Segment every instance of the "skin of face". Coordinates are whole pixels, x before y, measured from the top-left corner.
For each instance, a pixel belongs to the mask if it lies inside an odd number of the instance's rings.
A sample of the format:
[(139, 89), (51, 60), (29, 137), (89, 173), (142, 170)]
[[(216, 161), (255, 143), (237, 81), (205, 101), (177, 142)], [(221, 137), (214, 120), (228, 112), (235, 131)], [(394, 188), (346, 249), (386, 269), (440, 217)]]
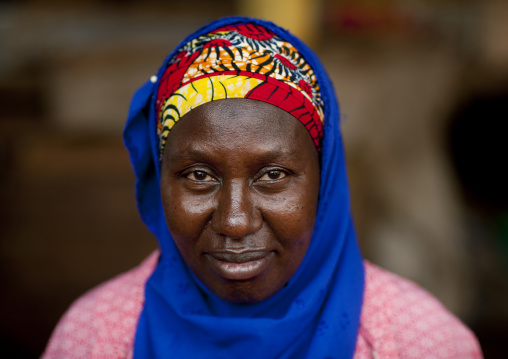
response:
[(220, 298), (228, 302), (245, 304), (259, 302), (278, 292), (292, 277), (303, 260), (311, 239), (317, 210), (320, 174), (318, 153), (305, 127), (290, 114), (270, 104), (249, 99), (225, 99), (201, 105), (184, 116), (172, 129), (167, 139), (161, 166), (161, 196), (167, 224), (175, 243), (185, 262), (197, 278)]

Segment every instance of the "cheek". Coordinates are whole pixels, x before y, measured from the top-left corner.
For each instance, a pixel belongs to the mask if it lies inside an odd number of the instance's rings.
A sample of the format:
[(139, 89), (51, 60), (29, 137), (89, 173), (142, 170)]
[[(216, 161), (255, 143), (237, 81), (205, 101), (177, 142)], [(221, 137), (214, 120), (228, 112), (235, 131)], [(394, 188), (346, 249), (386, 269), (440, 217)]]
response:
[(314, 196), (313, 191), (305, 191), (301, 189), (282, 194), (273, 199), (265, 209), (265, 219), (267, 223), (276, 234), (286, 248), (290, 247), (293, 248), (302, 247), (306, 248), (312, 236), (317, 208), (317, 192)]
[(213, 211), (212, 199), (209, 197), (189, 195), (185, 190), (176, 184), (171, 182), (161, 186), (162, 202), (166, 220), (169, 230), (175, 241), (179, 247), (195, 242), (205, 228)]

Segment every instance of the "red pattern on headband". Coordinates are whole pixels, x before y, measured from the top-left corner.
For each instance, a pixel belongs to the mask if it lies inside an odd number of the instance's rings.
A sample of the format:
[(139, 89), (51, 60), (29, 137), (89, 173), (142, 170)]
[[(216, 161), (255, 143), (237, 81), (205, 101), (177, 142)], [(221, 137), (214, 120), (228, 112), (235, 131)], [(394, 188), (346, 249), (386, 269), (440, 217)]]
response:
[(222, 27), (192, 40), (181, 48), (171, 60), (160, 81), (156, 107), (161, 150), (162, 152), (167, 134), (172, 127), (161, 117), (170, 96), (179, 88), (200, 78), (222, 74), (236, 74), (260, 79), (264, 82), (250, 91), (245, 97), (269, 103), (278, 107), (291, 114), (306, 127), (318, 150), (323, 136), (324, 106), (317, 81), (312, 68), (293, 46), (262, 26), (254, 24), (236, 24)]

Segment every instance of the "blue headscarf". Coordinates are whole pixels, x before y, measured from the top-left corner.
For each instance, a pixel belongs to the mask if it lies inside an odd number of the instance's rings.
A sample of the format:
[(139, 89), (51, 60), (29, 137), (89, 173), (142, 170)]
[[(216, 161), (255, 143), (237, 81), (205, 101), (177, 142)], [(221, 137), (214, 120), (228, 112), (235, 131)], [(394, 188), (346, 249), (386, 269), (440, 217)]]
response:
[[(286, 286), (273, 296), (259, 303), (246, 305), (228, 303), (218, 298), (191, 273), (176, 248), (165, 221), (160, 194), (160, 169), (155, 102), (158, 86), (157, 80), (147, 82), (134, 95), (123, 137), (137, 178), (136, 194), (139, 211), (144, 222), (158, 239), (161, 253), (159, 261), (145, 288), (145, 304), (138, 323), (134, 347), (134, 357), (140, 358), (353, 358), (359, 326), (364, 286), (364, 270), (351, 219), (343, 146), (339, 130), (339, 110), (332, 84), (320, 62), (311, 50), (296, 37), (272, 23), (250, 18), (232, 17), (215, 21), (192, 34), (179, 45), (177, 49), (197, 37), (223, 26), (240, 23), (259, 24), (295, 46), (314, 70), (320, 87), (325, 109), (324, 137), (321, 152), (321, 177), (318, 210), (313, 235), (306, 255), (298, 270)], [(175, 50), (166, 59), (157, 76), (159, 80)]]

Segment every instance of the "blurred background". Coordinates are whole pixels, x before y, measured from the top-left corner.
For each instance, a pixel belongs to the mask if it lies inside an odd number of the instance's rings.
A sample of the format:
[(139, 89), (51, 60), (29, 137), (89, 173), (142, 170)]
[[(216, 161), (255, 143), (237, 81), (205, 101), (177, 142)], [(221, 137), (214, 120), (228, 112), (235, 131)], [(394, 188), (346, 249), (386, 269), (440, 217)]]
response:
[(155, 73), (165, 57), (185, 36), (207, 22), (223, 16), (241, 14), (271, 19), (296, 33), (316, 50), (333, 80), (341, 103), (342, 121), (352, 196), (352, 206), (360, 244), (367, 259), (421, 284), (473, 329), (479, 338), (486, 358), (508, 358), (508, 211), (506, 123), (508, 119), (508, 1), (502, 0), (182, 0), (8, 1), (0, 1), (0, 351), (2, 357), (33, 358), (40, 355), (58, 319), (74, 299), (93, 286), (136, 265), (156, 247), (156, 242), (138, 217), (134, 196), (134, 177), (120, 136), (133, 92)]

